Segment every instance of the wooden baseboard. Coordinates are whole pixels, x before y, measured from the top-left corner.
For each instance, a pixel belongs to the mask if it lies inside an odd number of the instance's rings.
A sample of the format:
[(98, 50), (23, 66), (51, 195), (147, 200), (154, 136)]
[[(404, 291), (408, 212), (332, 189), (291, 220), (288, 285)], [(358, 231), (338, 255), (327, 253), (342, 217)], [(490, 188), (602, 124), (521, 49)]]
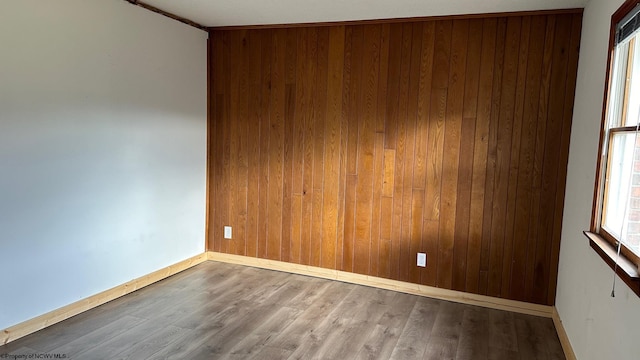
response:
[(88, 310), (147, 286), (208, 260), (208, 253), (203, 253), (159, 270), (110, 289), (31, 319), (5, 329), (0, 332), (0, 346), (62, 321)]
[(213, 252), (209, 251), (208, 256), (209, 260), (255, 267), (323, 278), (401, 292), (461, 303), (514, 312), (551, 318), (553, 314), (554, 307), (473, 294), (405, 282), (329, 269), (257, 258)]
[(575, 360), (576, 357), (556, 308), (554, 307), (461, 292), (422, 285), (322, 268), (257, 258), (213, 252), (209, 251), (164, 268), (97, 294), (0, 331), (0, 346), (62, 321), (76, 315), (164, 279), (208, 260), (249, 266), (340, 281), (434, 298), (461, 303), (514, 312), (552, 318), (567, 360)]
[(577, 359), (570, 342), (568, 336), (557, 311), (557, 307), (553, 307), (552, 318), (561, 344), (566, 358), (568, 360), (575, 360)]

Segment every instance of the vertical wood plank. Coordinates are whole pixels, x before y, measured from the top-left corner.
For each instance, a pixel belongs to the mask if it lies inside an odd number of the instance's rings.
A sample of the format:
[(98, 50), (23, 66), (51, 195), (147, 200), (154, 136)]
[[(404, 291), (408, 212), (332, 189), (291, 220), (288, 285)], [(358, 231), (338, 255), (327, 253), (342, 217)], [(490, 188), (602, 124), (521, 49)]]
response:
[(487, 164), (489, 125), (491, 117), (494, 62), (497, 23), (496, 19), (483, 19), (482, 50), (480, 64), (480, 74), (478, 94), (473, 157), (473, 169), (471, 195), (467, 260), (466, 290), (475, 293), (479, 292), (479, 278), (483, 239), (483, 212), (485, 201), (485, 187)]
[(520, 300), (525, 300), (524, 287), (525, 270), (529, 238), (528, 239), (529, 220), (531, 212), (531, 203), (533, 195), (532, 184), (532, 170), (535, 152), (536, 132), (540, 91), (542, 60), (544, 49), (544, 41), (546, 29), (546, 16), (534, 16), (531, 23), (530, 46), (527, 67), (526, 85), (522, 127), (522, 138), (520, 148), (520, 156), (518, 170), (518, 179), (517, 200), (515, 208), (515, 219), (513, 236), (514, 246), (513, 254), (514, 262), (511, 272), (510, 291), (512, 298)]
[[(346, 154), (346, 170), (347, 178), (345, 192), (345, 218), (343, 248), (343, 259), (342, 270), (347, 271), (353, 271), (354, 267), (354, 261), (356, 234), (356, 200), (358, 145), (358, 125), (360, 100), (361, 72), (362, 47), (363, 39), (363, 28), (358, 26), (353, 27), (349, 27), (350, 33), (349, 35), (350, 45), (348, 76), (349, 80), (348, 98), (348, 112), (345, 121), (347, 125)], [(345, 57), (345, 67), (347, 59)]]
[(427, 172), (425, 200), (426, 209), (425, 214), (425, 220), (439, 220), (440, 216), (442, 173), (442, 161), (444, 142), (444, 130), (446, 114), (447, 92), (449, 75), (451, 38), (451, 29), (452, 25), (450, 21), (438, 21), (435, 25), (435, 40), (433, 57), (433, 65), (434, 69), (432, 78), (429, 123), (427, 149)]
[(344, 234), (343, 255), (342, 266), (341, 270), (346, 271), (353, 272), (354, 263), (355, 243), (354, 245), (355, 233), (355, 226), (356, 188), (358, 179), (356, 175), (346, 175), (345, 202), (345, 211)]
[(336, 269), (343, 269), (345, 233), (346, 188), (347, 180), (347, 159), (349, 120), (349, 116), (350, 112), (349, 107), (351, 75), (352, 35), (352, 27), (346, 26), (344, 32), (343, 78), (342, 103), (342, 107), (340, 125), (340, 173), (338, 195), (339, 201), (337, 235), (337, 240)]
[(543, 163), (541, 203), (540, 220), (539, 225), (541, 230), (536, 250), (536, 262), (534, 270), (536, 274), (533, 286), (533, 300), (538, 303), (546, 303), (549, 290), (548, 286), (550, 275), (550, 262), (554, 223), (554, 218), (557, 210), (561, 215), (562, 209), (555, 209), (547, 204), (555, 204), (556, 198), (559, 162), (559, 155), (561, 151), (564, 110), (565, 95), (567, 79), (567, 70), (569, 58), (569, 48), (571, 37), (571, 22), (572, 15), (562, 15), (557, 18), (553, 55), (553, 68), (551, 76), (547, 122), (547, 135), (545, 143), (545, 151)]
[(372, 222), (371, 249), (371, 258), (369, 272), (370, 275), (379, 276), (380, 262), (388, 262), (390, 249), (381, 249), (381, 232), (382, 200), (385, 175), (385, 165), (384, 160), (385, 150), (384, 146), (385, 134), (387, 91), (388, 80), (390, 25), (388, 24), (380, 25), (379, 58), (377, 89), (376, 109), (374, 132), (375, 130), (374, 157), (374, 172)]
[(383, 175), (382, 196), (391, 197), (393, 196), (395, 169), (395, 150), (389, 149), (384, 149), (384, 164)]
[(320, 266), (322, 254), (322, 240), (323, 200), (324, 193), (323, 191), (324, 171), (325, 163), (323, 163), (325, 139), (325, 124), (327, 100), (327, 84), (329, 32), (327, 27), (319, 29), (318, 34), (317, 66), (316, 83), (316, 104), (314, 117), (315, 121), (313, 158), (314, 156), (313, 179), (313, 200), (311, 242), (311, 247), (310, 264), (314, 266)]
[(419, 183), (416, 187), (415, 180), (416, 158), (417, 149), (423, 145), (416, 142), (422, 139), (418, 137), (419, 112), (421, 75), (424, 30), (423, 23), (417, 22), (413, 24), (409, 87), (408, 99), (407, 122), (407, 161), (404, 178), (405, 184), (405, 194), (411, 194), (402, 200), (410, 204), (410, 214), (403, 215), (403, 219), (408, 225), (408, 232), (409, 240), (406, 248), (408, 272), (408, 279), (412, 282), (420, 282), (420, 270), (412, 260), (421, 249), (422, 237), (422, 222), (424, 203), (424, 185)]
[(402, 165), (402, 170), (397, 169), (396, 175), (401, 177), (394, 184), (402, 189), (401, 203), (399, 203), (400, 221), (398, 225), (400, 229), (400, 258), (399, 262), (400, 266), (398, 280), (407, 281), (409, 276), (409, 269), (411, 262), (409, 253), (411, 230), (412, 185), (414, 146), (415, 133), (412, 131), (415, 126), (415, 106), (413, 92), (417, 90), (417, 81), (411, 79), (410, 73), (416, 65), (416, 59), (417, 45), (413, 43), (414, 36), (413, 32), (414, 28), (413, 23), (405, 23), (403, 27), (403, 35), (402, 64), (400, 76), (401, 84), (399, 98), (399, 108), (400, 118), (398, 122), (397, 154), (402, 154), (402, 163), (396, 162), (397, 165)]
[(389, 119), (395, 124), (393, 145), (396, 152), (394, 188), (394, 195), (392, 219), (392, 260), (395, 265), (392, 269), (392, 276), (396, 279), (401, 279), (406, 278), (407, 274), (406, 267), (407, 255), (405, 247), (407, 234), (403, 232), (403, 215), (405, 211), (404, 201), (405, 199), (403, 179), (404, 167), (406, 160), (406, 110), (408, 87), (409, 83), (408, 78), (410, 64), (411, 44), (411, 34), (412, 28), (410, 24), (400, 24), (399, 29), (399, 48), (394, 49), (400, 53), (397, 72), (398, 79), (397, 100), (393, 114), (393, 119)]
[[(237, 150), (235, 162), (237, 163), (237, 178), (231, 180), (237, 182), (237, 197), (234, 202), (236, 205), (236, 218), (234, 222), (235, 228), (235, 235), (233, 242), (235, 245), (235, 253), (241, 255), (246, 255), (246, 237), (247, 215), (248, 185), (248, 161), (249, 145), (248, 141), (249, 125), (248, 121), (249, 115), (249, 101), (248, 97), (243, 95), (249, 92), (248, 71), (241, 71), (239, 78), (238, 96), (237, 127)], [(240, 61), (242, 69), (249, 69), (250, 56), (247, 38), (247, 31), (241, 33)]]
[(386, 278), (391, 278), (391, 273), (392, 261), (391, 263), (392, 247), (391, 233), (392, 225), (391, 213), (393, 206), (393, 198), (384, 196), (382, 196), (381, 199), (380, 233), (379, 258), (379, 263), (378, 276)]
[(267, 247), (266, 255), (268, 259), (279, 260), (281, 255), (282, 237), (282, 230), (283, 182), (284, 140), (284, 118), (286, 94), (286, 29), (278, 29), (273, 32), (272, 72), (270, 106), (269, 171), (269, 178), (267, 204), (269, 211), (269, 219), (267, 229)]
[(457, 193), (455, 234), (454, 235), (453, 280), (452, 285), (453, 289), (462, 291), (466, 290), (467, 263), (469, 242), (468, 238), (469, 232), (474, 153), (476, 120), (478, 101), (478, 92), (480, 77), (480, 70), (482, 50), (483, 23), (481, 19), (469, 21), (469, 35), (465, 76), (465, 86), (463, 102), (461, 135), (460, 139), (461, 143), (459, 159)]
[(348, 121), (349, 129), (348, 133), (347, 154), (347, 173), (353, 175), (357, 175), (358, 145), (358, 128), (360, 117), (359, 113), (360, 109), (360, 95), (363, 89), (361, 89), (362, 66), (364, 35), (364, 30), (361, 26), (352, 27), (351, 36), (350, 72), (349, 95), (348, 101), (349, 103), (349, 112), (348, 117), (352, 121)]
[(415, 283), (419, 283), (423, 272), (414, 262), (417, 256), (417, 253), (423, 251), (422, 247), (423, 233), (423, 215), (425, 192), (423, 189), (412, 189), (412, 203), (411, 212), (412, 210), (409, 250), (409, 258), (410, 260), (408, 264), (409, 268), (409, 281)]
[[(231, 225), (230, 206), (231, 199), (230, 178), (230, 126), (230, 70), (231, 66), (230, 53), (230, 35), (225, 33), (222, 37), (223, 48), (222, 50), (224, 54), (223, 65), (224, 76), (222, 106), (222, 119), (223, 123), (221, 127), (222, 143), (222, 151), (221, 156), (223, 160), (220, 179), (221, 185), (220, 213), (222, 226)], [(225, 239), (221, 239), (220, 251), (228, 252), (228, 245), (229, 241)]]
[(259, 202), (259, 187), (254, 185), (259, 183), (260, 179), (260, 119), (261, 73), (261, 37), (259, 32), (255, 31), (251, 31), (247, 34), (249, 53), (249, 59), (251, 59), (249, 66), (249, 95), (248, 146), (248, 175), (247, 211), (246, 256), (258, 257), (258, 220), (260, 203)]
[(514, 243), (515, 206), (518, 198), (518, 176), (520, 153), (522, 140), (523, 124), (524, 100), (526, 85), (526, 78), (527, 66), (529, 55), (529, 44), (531, 17), (523, 17), (521, 24), (521, 31), (519, 43), (519, 51), (517, 80), (515, 94), (515, 102), (511, 140), (510, 163), (507, 191), (506, 217), (504, 238), (503, 265), (501, 287), (501, 292), (502, 296), (509, 296), (510, 290), (512, 269), (513, 263), (520, 260), (513, 257)]
[(423, 232), (424, 230), (423, 247), (427, 256), (427, 266), (421, 273), (420, 283), (426, 285), (433, 286), (437, 286), (437, 269), (438, 263), (437, 240), (439, 237), (439, 232), (440, 224), (438, 220), (423, 219)]
[(321, 267), (336, 269), (338, 225), (339, 179), (341, 125), (343, 76), (344, 52), (345, 27), (333, 27), (329, 31), (327, 96), (327, 117), (325, 131), (324, 174), (323, 222)]
[(269, 188), (269, 170), (270, 122), (269, 118), (271, 105), (270, 101), (271, 95), (271, 65), (272, 59), (271, 54), (273, 41), (272, 30), (261, 32), (262, 37), (261, 46), (262, 82), (261, 81), (260, 120), (260, 177), (258, 185), (259, 189), (259, 205), (258, 222), (258, 257), (263, 258), (267, 258), (267, 246), (268, 240), (267, 231), (269, 220), (269, 212), (267, 208)]
[(282, 223), (280, 258), (281, 261), (290, 262), (291, 256), (292, 240), (292, 221), (293, 169), (293, 150), (294, 142), (289, 140), (293, 138), (295, 117), (295, 103), (297, 88), (296, 74), (297, 56), (297, 34), (295, 30), (291, 29), (287, 29), (286, 36), (285, 65), (285, 99), (284, 122), (283, 186)]
[[(388, 201), (392, 207), (391, 209), (385, 209), (385, 215), (390, 216), (391, 220), (390, 245), (390, 268), (389, 277), (393, 279), (398, 278), (400, 262), (401, 229), (400, 227), (402, 203), (401, 204), (402, 191), (402, 187), (395, 183), (395, 179), (400, 175), (396, 175), (397, 171), (402, 171), (401, 165), (403, 152), (397, 154), (397, 138), (399, 118), (398, 99), (400, 90), (400, 74), (402, 65), (403, 35), (403, 29), (402, 24), (392, 24), (390, 30), (389, 68), (388, 75), (388, 80), (387, 115), (385, 125), (385, 149), (393, 150), (393, 180), (389, 183), (393, 183), (391, 196), (392, 200)], [(387, 153), (390, 157), (392, 153)]]
[(430, 97), (432, 80), (434, 68), (433, 59), (435, 35), (435, 22), (429, 22), (422, 25), (423, 32), (419, 76), (417, 106), (417, 121), (415, 129), (416, 135), (416, 140), (414, 165), (413, 184), (413, 189), (426, 189), (427, 167), (427, 150), (429, 122), (429, 116), (431, 108)]
[(370, 262), (368, 274), (378, 276), (379, 271), (380, 253), (381, 214), (381, 205), (384, 164), (384, 133), (375, 131), (373, 165), (373, 190), (371, 228), (371, 247)]
[(491, 237), (487, 294), (491, 296), (499, 296), (501, 289), (503, 256), (504, 252), (506, 207), (508, 193), (509, 167), (511, 152), (511, 143), (513, 132), (513, 124), (515, 104), (515, 94), (517, 82), (518, 62), (518, 53), (521, 25), (521, 18), (508, 18), (506, 30), (504, 66), (501, 95), (502, 93), (498, 122), (496, 149), (496, 160), (493, 187)]
[(292, 136), (289, 140), (292, 144), (292, 183), (291, 187), (292, 197), (291, 220), (291, 233), (290, 262), (301, 264), (302, 250), (302, 200), (304, 188), (303, 184), (304, 154), (305, 149), (304, 144), (304, 140), (305, 128), (304, 127), (308, 102), (312, 95), (310, 89), (310, 80), (307, 74), (310, 66), (308, 54), (309, 42), (308, 29), (304, 28), (297, 31), (296, 56), (296, 88), (295, 107), (293, 115)]
[(524, 280), (525, 284), (525, 298), (529, 299), (533, 298), (535, 276), (541, 275), (541, 269), (536, 269), (537, 251), (540, 233), (540, 210), (542, 187), (542, 180), (543, 164), (547, 131), (547, 120), (549, 108), (549, 99), (550, 93), (553, 55), (556, 24), (556, 16), (552, 15), (547, 18), (546, 29), (544, 44), (541, 85), (539, 95), (539, 102), (536, 133), (535, 151), (533, 161), (532, 191), (534, 195), (530, 205), (533, 211), (529, 219), (530, 223), (528, 237), (529, 237)]
[(427, 145), (427, 174), (425, 194), (425, 205), (424, 220), (429, 220), (425, 226), (424, 248), (427, 253), (428, 267), (422, 275), (422, 281), (427, 284), (441, 286), (440, 279), (442, 279), (441, 264), (441, 223), (444, 145), (445, 141), (445, 125), (447, 114), (448, 90), (451, 61), (452, 21), (436, 21), (435, 26), (435, 38), (433, 58), (433, 70), (431, 89), (429, 123)]
[(358, 181), (356, 189), (356, 223), (355, 246), (358, 250), (354, 253), (354, 273), (368, 274), (371, 256), (371, 250), (373, 183), (375, 128), (377, 109), (377, 93), (378, 87), (380, 26), (376, 25), (364, 26), (363, 33), (364, 39), (360, 81), (361, 81), (360, 89), (359, 110), (360, 117), (358, 133), (358, 150), (357, 165)]
[(400, 85), (400, 75), (402, 56), (402, 50), (403, 44), (402, 39), (403, 29), (402, 24), (398, 23), (390, 24), (389, 45), (389, 58), (387, 84), (386, 112), (385, 127), (385, 149), (396, 149), (397, 122), (399, 114), (398, 103), (398, 97)]
[(311, 263), (312, 244), (313, 200), (313, 194), (314, 146), (315, 136), (316, 94), (317, 69), (318, 59), (317, 51), (318, 45), (318, 32), (316, 28), (308, 29), (307, 40), (308, 44), (307, 55), (307, 71), (305, 75), (306, 86), (305, 86), (307, 102), (302, 111), (304, 124), (303, 145), (304, 149), (302, 173), (303, 173), (302, 207), (301, 254), (300, 263), (307, 265)]
[(486, 168), (484, 205), (483, 216), (483, 230), (481, 252), (481, 259), (478, 290), (480, 294), (487, 294), (489, 270), (490, 264), (490, 252), (493, 241), (492, 225), (494, 189), (494, 185), (496, 173), (497, 153), (497, 142), (498, 124), (500, 112), (502, 92), (502, 85), (504, 65), (507, 20), (502, 18), (498, 20), (496, 35), (496, 44), (494, 61), (494, 74), (491, 104), (491, 117), (489, 125), (488, 143)]
[(391, 24), (383, 24), (381, 30), (380, 61), (378, 101), (378, 110), (376, 132), (381, 133), (382, 145), (376, 145), (376, 156), (382, 156), (382, 164), (381, 187), (378, 194), (379, 200), (377, 235), (378, 239), (378, 255), (377, 270), (372, 266), (372, 274), (375, 269), (377, 276), (388, 278), (390, 277), (392, 262), (391, 264), (392, 246), (391, 233), (392, 229), (393, 189), (395, 162), (395, 151), (388, 149), (386, 145), (389, 137), (387, 130), (389, 123), (389, 99), (394, 97), (395, 93), (391, 91), (389, 83), (398, 79), (390, 79), (393, 65), (391, 58), (395, 55), (391, 51), (391, 47), (394, 40), (392, 37)]
[(390, 49), (391, 33), (391, 24), (382, 24), (380, 28), (379, 55), (380, 57), (379, 62), (378, 83), (377, 113), (376, 115), (375, 132), (385, 134), (385, 130), (387, 110), (387, 100), (391, 95), (388, 90), (389, 76)]
[(447, 105), (444, 135), (444, 143), (441, 197), (440, 235), (438, 251), (438, 285), (447, 288), (451, 288), (453, 280), (453, 257), (456, 216), (458, 172), (460, 157), (460, 148), (464, 91), (464, 81), (466, 66), (466, 52), (468, 37), (468, 20), (458, 20), (453, 22), (452, 29), (450, 59), (450, 69), (448, 82)]
[(511, 291), (511, 284), (512, 268), (514, 263), (520, 260), (513, 257), (515, 242), (514, 236), (515, 216), (516, 211), (515, 207), (519, 195), (518, 190), (518, 174), (520, 162), (522, 138), (523, 138), (523, 123), (527, 68), (527, 64), (529, 59), (529, 46), (531, 17), (523, 17), (521, 25), (521, 31), (519, 43), (518, 67), (516, 84), (514, 113), (512, 121), (511, 148), (510, 153), (511, 155), (507, 191), (506, 216), (504, 240), (504, 249), (502, 259), (501, 292), (502, 296), (508, 296)]

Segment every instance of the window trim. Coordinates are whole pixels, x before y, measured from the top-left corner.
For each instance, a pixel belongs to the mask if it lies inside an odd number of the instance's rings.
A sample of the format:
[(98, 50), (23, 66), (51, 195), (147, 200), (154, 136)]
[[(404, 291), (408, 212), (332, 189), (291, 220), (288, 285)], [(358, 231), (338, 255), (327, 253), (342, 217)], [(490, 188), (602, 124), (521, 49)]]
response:
[[(627, 0), (621, 6), (611, 17), (610, 34), (608, 49), (607, 69), (606, 73), (601, 120), (601, 126), (595, 182), (590, 230), (584, 232), (588, 239), (592, 248), (622, 279), (640, 298), (640, 258), (622, 244), (620, 251), (620, 256), (617, 255), (618, 240), (601, 227), (603, 211), (604, 193), (604, 182), (607, 170), (603, 166), (607, 162), (605, 146), (608, 146), (610, 133), (606, 130), (609, 107), (609, 93), (613, 68), (613, 55), (616, 42), (616, 25), (640, 4), (640, 0)], [(629, 130), (624, 127), (619, 127), (615, 132)]]

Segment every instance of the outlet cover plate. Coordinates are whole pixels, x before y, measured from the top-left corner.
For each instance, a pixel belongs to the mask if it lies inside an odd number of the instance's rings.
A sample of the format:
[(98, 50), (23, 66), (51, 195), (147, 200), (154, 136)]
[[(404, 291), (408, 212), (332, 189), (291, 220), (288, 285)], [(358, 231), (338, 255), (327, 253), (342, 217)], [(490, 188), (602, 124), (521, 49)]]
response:
[(230, 226), (224, 226), (224, 238), (227, 239), (232, 239), (232, 227)]
[(417, 266), (420, 267), (426, 267), (426, 259), (427, 261), (426, 253), (417, 253)]

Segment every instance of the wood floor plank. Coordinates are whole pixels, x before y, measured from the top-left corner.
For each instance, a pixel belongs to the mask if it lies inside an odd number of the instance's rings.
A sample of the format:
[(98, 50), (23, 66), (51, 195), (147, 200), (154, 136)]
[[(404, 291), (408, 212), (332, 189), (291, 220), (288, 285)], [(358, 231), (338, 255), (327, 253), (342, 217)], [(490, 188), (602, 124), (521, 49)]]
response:
[(509, 360), (518, 359), (518, 354), (516, 351), (503, 349), (502, 348), (490, 347), (489, 350), (489, 359), (492, 360)]
[(518, 349), (517, 338), (515, 329), (515, 325), (513, 321), (513, 314), (501, 311), (494, 310), (490, 311), (488, 328), (490, 337), (490, 342), (492, 347), (513, 351), (517, 351)]
[(378, 323), (389, 328), (397, 328), (402, 329), (410, 315), (419, 297), (414, 295), (404, 294), (398, 294), (394, 300), (394, 305), (385, 311)]
[(346, 294), (353, 290), (355, 286), (348, 289), (338, 285), (343, 285), (345, 284), (332, 283), (323, 294), (322, 298), (305, 311), (289, 326), (266, 345), (283, 349), (290, 350), (292, 353), (300, 347), (306, 337), (312, 334), (316, 337), (321, 324), (328, 319), (335, 309), (339, 308), (339, 304), (343, 301)]
[[(93, 348), (87, 348), (75, 355), (74, 358), (80, 359), (87, 358), (101, 358), (105, 359), (117, 356), (119, 358), (121, 353), (128, 352), (140, 343), (148, 343), (152, 335), (159, 336), (154, 332), (159, 329), (166, 330), (161, 336), (175, 336), (185, 335), (189, 330), (171, 326), (164, 325), (164, 319), (155, 319), (152, 321), (146, 321), (134, 327), (107, 341), (105, 341)], [(156, 338), (156, 346), (159, 345)]]
[(416, 303), (408, 319), (390, 359), (414, 359), (421, 358), (426, 350), (426, 346), (431, 335), (431, 329), (432, 329), (439, 310), (440, 302), (430, 299), (420, 298)]
[(329, 317), (322, 321), (316, 329), (308, 333), (302, 340), (300, 344), (288, 359), (293, 360), (303, 360), (317, 358), (316, 355), (322, 347), (326, 340), (330, 336), (332, 332), (338, 331), (342, 331), (346, 325), (348, 321), (347, 319), (338, 317)]
[(554, 341), (546, 341), (550, 334), (555, 333), (555, 328), (539, 318), (522, 314), (514, 314), (515, 323), (518, 341), (518, 350), (522, 360), (536, 359), (566, 359), (562, 351), (561, 347), (557, 347)]
[(475, 307), (470, 307), (464, 310), (461, 329), (456, 358), (460, 360), (470, 359), (479, 360), (488, 359), (489, 336), (486, 327), (489, 322), (489, 313), (483, 309)]
[(439, 336), (433, 336), (429, 342), (426, 349), (424, 354), (423, 359), (428, 360), (440, 360), (455, 359), (457, 350), (458, 340)]
[(291, 355), (292, 351), (275, 347), (265, 346), (254, 356), (249, 358), (248, 360), (254, 360), (275, 359), (287, 359)]
[(362, 321), (366, 320), (375, 323), (379, 323), (382, 316), (397, 305), (396, 304), (395, 299), (399, 294), (380, 289), (371, 288), (367, 288), (367, 293), (357, 299), (357, 305), (353, 314), (353, 319)]
[(389, 358), (400, 336), (400, 329), (386, 327), (382, 325), (376, 325), (363, 346), (354, 359), (385, 359)]
[[(374, 328), (369, 320), (361, 320), (351, 319), (351, 321), (345, 326), (341, 332), (332, 332), (331, 336), (324, 343), (316, 355), (316, 357), (326, 359), (354, 359), (360, 351)], [(349, 341), (344, 341), (344, 339), (349, 339)]]
[(465, 305), (448, 302), (443, 302), (439, 305), (439, 309), (432, 331), (436, 336), (457, 341), (461, 332), (461, 328)]
[(516, 318), (515, 322), (517, 335), (518, 345), (521, 360), (525, 360), (548, 359), (548, 351), (546, 345), (540, 339), (534, 328), (533, 324), (521, 318)]
[(460, 335), (465, 305), (457, 304), (449, 302), (443, 302), (440, 306), (434, 325), (431, 331), (432, 335), (428, 343), (424, 354), (423, 359), (455, 359)]
[[(83, 335), (98, 329), (109, 324), (118, 318), (117, 309), (111, 309), (115, 311), (106, 311), (104, 305), (94, 309), (87, 313), (80, 314), (72, 318), (62, 322), (54, 326), (41, 330), (35, 334), (26, 337), (0, 348), (0, 354), (6, 351), (13, 351), (17, 345), (30, 347), (43, 352), (48, 352), (76, 339)], [(126, 306), (126, 302), (120, 301), (123, 306)], [(8, 350), (4, 350), (5, 346)]]
[(193, 336), (188, 337), (174, 343), (170, 347), (164, 348), (147, 359), (183, 359), (201, 346), (210, 338), (227, 327), (240, 321), (250, 308), (252, 303), (248, 302), (238, 301), (238, 302), (227, 306), (219, 312), (214, 313), (207, 317), (203, 318), (201, 326), (193, 330)]
[(127, 315), (126, 315), (108, 324), (75, 339), (50, 351), (53, 353), (64, 354), (73, 359), (78, 354), (103, 344), (108, 341), (148, 320)]
[(189, 359), (206, 359), (219, 358), (228, 354), (238, 343), (244, 339), (245, 335), (255, 331), (259, 324), (266, 321), (271, 317), (278, 307), (277, 305), (267, 305), (265, 306), (251, 307), (242, 312), (240, 318), (235, 321), (227, 323), (223, 328), (209, 336), (197, 347), (192, 351), (185, 354), (182, 358)]
[(307, 309), (322, 298), (330, 286), (331, 283), (318, 278), (307, 277), (307, 286), (301, 291), (293, 298), (289, 302), (292, 307), (297, 308), (303, 310)]
[(454, 303), (369, 287), (263, 269), (212, 262), (206, 262), (182, 273), (1, 347), (0, 355), (65, 354), (68, 358), (111, 359), (431, 359), (481, 360), (486, 359), (565, 359), (551, 319), (513, 313)]
[(258, 354), (265, 343), (275, 336), (288, 326), (303, 311), (289, 307), (281, 307), (276, 311), (265, 321), (260, 324), (256, 329), (246, 336), (227, 353), (219, 359), (245, 359), (251, 356)]
[[(316, 317), (315, 321), (309, 324), (310, 326), (304, 331), (303, 336), (298, 337), (299, 342), (296, 345), (296, 349), (289, 359), (328, 358), (321, 356), (328, 352), (328, 348), (324, 345), (333, 343), (332, 347), (337, 346), (335, 337), (332, 334), (348, 331), (348, 326), (353, 324), (353, 318), (348, 315), (357, 304), (357, 300), (363, 293), (365, 287), (353, 286), (342, 298), (340, 302), (331, 308), (325, 309), (326, 315), (321, 317)], [(307, 315), (313, 316), (313, 312)], [(343, 336), (342, 341), (347, 338)], [(300, 333), (297, 329), (295, 333)]]
[(130, 359), (134, 360), (139, 359), (146, 359), (164, 348), (170, 347), (172, 343), (186, 338), (191, 335), (191, 331), (186, 329), (181, 328), (174, 326), (166, 326), (158, 329), (152, 333), (145, 339), (140, 342), (137, 338), (135, 343), (124, 351), (118, 354), (116, 358), (120, 360), (125, 360)]

